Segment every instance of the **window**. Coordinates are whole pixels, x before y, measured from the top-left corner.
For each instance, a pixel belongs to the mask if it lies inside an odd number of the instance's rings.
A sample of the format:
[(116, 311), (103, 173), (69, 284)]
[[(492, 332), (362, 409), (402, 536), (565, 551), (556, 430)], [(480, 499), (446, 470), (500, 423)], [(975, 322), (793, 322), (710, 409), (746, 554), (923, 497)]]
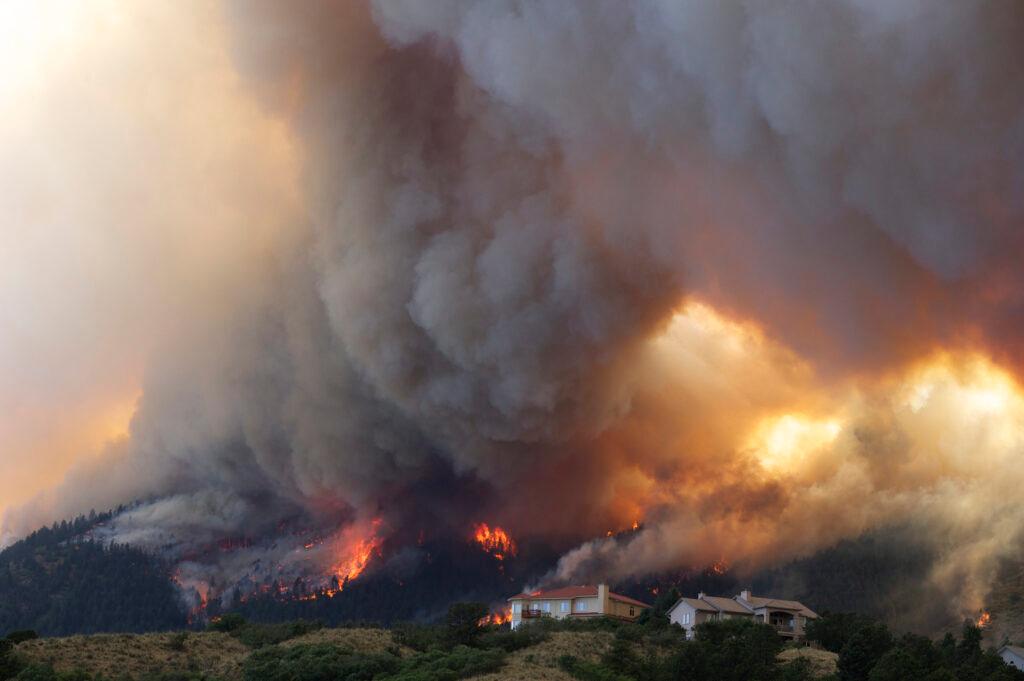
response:
[(684, 612), (683, 615), (683, 623), (685, 624), (689, 624), (690, 622), (690, 613), (688, 612)]
[(548, 600), (543, 603), (543, 608), (544, 612), (550, 613), (551, 611), (551, 604)]
[(570, 611), (570, 601), (562, 601), (560, 605), (560, 610), (562, 613), (566, 613)]
[(521, 603), (519, 602), (514, 602), (512, 608), (514, 614), (519, 614), (521, 609)]
[(634, 616), (635, 615), (635, 611), (633, 606), (630, 606), (629, 610), (629, 614), (630, 616)]
[(577, 611), (580, 612), (586, 612), (587, 610), (587, 603), (585, 600), (581, 600), (577, 602)]

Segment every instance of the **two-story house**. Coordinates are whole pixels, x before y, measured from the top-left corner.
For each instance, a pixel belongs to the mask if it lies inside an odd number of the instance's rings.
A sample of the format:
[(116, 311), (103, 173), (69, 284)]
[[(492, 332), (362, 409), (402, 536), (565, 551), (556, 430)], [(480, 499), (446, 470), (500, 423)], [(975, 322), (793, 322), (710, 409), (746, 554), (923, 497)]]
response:
[(733, 598), (706, 595), (702, 592), (695, 598), (681, 598), (667, 613), (671, 622), (678, 624), (686, 631), (687, 638), (692, 638), (695, 626), (709, 620), (720, 620), (738, 618), (760, 622), (773, 626), (778, 633), (785, 638), (796, 639), (803, 638), (806, 621), (819, 617), (816, 613), (797, 601), (754, 596), (749, 590), (745, 590)]
[(514, 630), (524, 622), (545, 617), (550, 617), (560, 619), (568, 617), (612, 617), (628, 621), (634, 621), (643, 610), (652, 607), (640, 601), (610, 591), (607, 584), (594, 585), (572, 586), (545, 591), (541, 590), (519, 594), (508, 599), (511, 605), (511, 626)]

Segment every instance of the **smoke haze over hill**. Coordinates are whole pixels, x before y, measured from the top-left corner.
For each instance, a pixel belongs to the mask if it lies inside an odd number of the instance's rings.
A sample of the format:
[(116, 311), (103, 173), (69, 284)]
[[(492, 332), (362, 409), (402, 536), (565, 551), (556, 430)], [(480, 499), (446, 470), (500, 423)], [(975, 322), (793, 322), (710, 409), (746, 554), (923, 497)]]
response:
[[(81, 368), (52, 370), (89, 386), (108, 371), (127, 371), (128, 394), (140, 396), (127, 434), (94, 458), (76, 463), (63, 484), (7, 512), (6, 527), (14, 535), (60, 514), (142, 499), (103, 530), (109, 538), (161, 549), (186, 564), (190, 583), (230, 583), (260, 559), (280, 566), (305, 561), (310, 532), (326, 542), (310, 554), (327, 572), (370, 539), (413, 543), (421, 530), (461, 534), (483, 519), (523, 535), (571, 547), (549, 579), (617, 578), (719, 560), (748, 571), (800, 556), (890, 522), (909, 523), (937, 547), (931, 577), (968, 611), (979, 606), (1000, 556), (1018, 549), (1022, 449), (1020, 221), (1024, 211), (1024, 77), (1019, 69), (1024, 9), (1013, 2), (967, 0), (942, 6), (921, 2), (491, 2), (257, 2), (151, 10), (126, 6), (108, 44), (82, 44), (104, 86), (71, 97), (118, 133), (73, 128), (51, 154), (79, 148), (90, 172), (46, 195), (68, 218), (47, 222), (18, 203), (19, 226), (101, 236), (103, 258), (63, 277), (76, 283), (95, 271), (117, 275), (86, 288), (117, 315), (89, 320), (104, 330)], [(46, 325), (30, 314), (12, 321), (46, 337), (73, 337), (75, 327)], [(81, 65), (71, 62), (51, 76), (46, 92), (65, 96)], [(203, 548), (229, 538), (258, 539), (227, 557), (209, 558)], [(156, 21), (172, 36), (202, 31), (203, 43), (143, 39)], [(30, 343), (0, 360), (41, 363), (49, 356)], [(122, 138), (118, 115), (138, 121), (144, 146)], [(122, 92), (128, 101), (109, 110), (88, 97)], [(57, 114), (29, 131), (63, 131), (67, 122)], [(144, 73), (118, 66), (125, 55), (154, 64)], [(27, 271), (14, 290), (25, 294), (45, 276)], [(46, 386), (46, 374), (19, 375), (18, 386)], [(12, 159), (0, 172), (24, 180), (26, 165)], [(75, 241), (59, 240), (62, 255), (90, 252)], [(605, 537), (642, 519), (644, 531)], [(99, 157), (109, 162), (111, 177), (94, 173)], [(79, 186), (93, 212), (78, 210)]]

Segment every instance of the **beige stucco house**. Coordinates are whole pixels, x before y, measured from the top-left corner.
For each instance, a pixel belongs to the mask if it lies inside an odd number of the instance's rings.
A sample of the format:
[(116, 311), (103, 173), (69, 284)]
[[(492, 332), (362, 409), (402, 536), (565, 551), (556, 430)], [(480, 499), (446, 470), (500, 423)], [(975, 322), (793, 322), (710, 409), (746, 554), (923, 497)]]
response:
[(720, 620), (737, 618), (760, 622), (773, 626), (780, 635), (787, 638), (796, 639), (803, 638), (806, 621), (819, 617), (816, 613), (797, 601), (754, 596), (750, 591), (746, 590), (734, 597), (709, 596), (703, 593), (698, 594), (697, 598), (681, 598), (668, 612), (670, 621), (680, 625), (686, 632), (687, 638), (692, 638), (697, 625), (709, 620)]
[(548, 617), (559, 619), (570, 617), (612, 617), (628, 621), (635, 620), (643, 610), (651, 606), (640, 601), (610, 591), (607, 584), (594, 585), (572, 586), (557, 589), (518, 594), (508, 599), (511, 606), (511, 628), (515, 629), (526, 621)]

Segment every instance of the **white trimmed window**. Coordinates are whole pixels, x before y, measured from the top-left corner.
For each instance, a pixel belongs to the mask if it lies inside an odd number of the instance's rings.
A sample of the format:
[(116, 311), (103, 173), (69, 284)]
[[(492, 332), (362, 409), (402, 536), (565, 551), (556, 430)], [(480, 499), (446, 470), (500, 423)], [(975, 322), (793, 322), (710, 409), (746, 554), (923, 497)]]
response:
[(587, 610), (587, 602), (584, 600), (581, 600), (577, 601), (577, 611), (580, 612), (586, 612)]
[(521, 610), (521, 603), (519, 602), (513, 602), (512, 609), (513, 613), (515, 614), (519, 614)]
[(546, 612), (550, 613), (551, 611), (551, 605), (550, 601), (545, 601), (543, 604), (543, 608), (544, 612)]
[(684, 612), (683, 614), (683, 618), (682, 620), (684, 624), (689, 624), (690, 622), (690, 613), (688, 612)]
[(566, 613), (570, 611), (570, 601), (562, 601), (560, 605), (560, 610), (562, 613)]

